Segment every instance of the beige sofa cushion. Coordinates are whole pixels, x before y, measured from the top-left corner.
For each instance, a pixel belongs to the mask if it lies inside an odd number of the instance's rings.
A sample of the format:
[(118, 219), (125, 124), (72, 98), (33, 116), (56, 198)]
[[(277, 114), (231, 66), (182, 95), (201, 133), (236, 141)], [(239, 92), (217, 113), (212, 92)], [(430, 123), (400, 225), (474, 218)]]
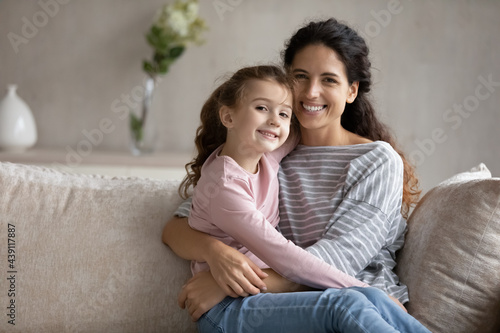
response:
[[(178, 332), (197, 331), (186, 313), (176, 305), (178, 291), (190, 274), (188, 262), (178, 258), (160, 239), (163, 226), (180, 202), (176, 189), (178, 182), (129, 178), (117, 178), (66, 174), (39, 167), (0, 163), (0, 244), (2, 248), (0, 260), (0, 304), (3, 309), (0, 332)], [(11, 238), (15, 241), (15, 259), (13, 268), (9, 268), (7, 260), (8, 224), (16, 226)], [(8, 324), (7, 307), (11, 300), (15, 300), (15, 326)], [(8, 297), (7, 271), (15, 271), (13, 283), (15, 297)]]
[(481, 165), (472, 170), (455, 176), (435, 187), (424, 196), (410, 217), (405, 246), (398, 258), (398, 274), (403, 282), (408, 285), (410, 295), (409, 312), (435, 333), (462, 332), (498, 332), (500, 328), (500, 178), (493, 178), (485, 166)]

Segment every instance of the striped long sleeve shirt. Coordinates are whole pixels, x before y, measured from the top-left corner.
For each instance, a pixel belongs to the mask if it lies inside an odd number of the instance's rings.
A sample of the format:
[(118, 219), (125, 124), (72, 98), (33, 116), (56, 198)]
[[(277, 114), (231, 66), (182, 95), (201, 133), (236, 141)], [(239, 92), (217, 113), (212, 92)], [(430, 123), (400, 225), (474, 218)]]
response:
[[(393, 271), (396, 251), (402, 247), (407, 224), (400, 212), (402, 198), (403, 176), (403, 164), (401, 158), (388, 143), (377, 141), (372, 143), (347, 146), (329, 146), (313, 147), (300, 145), (282, 160), (278, 175), (280, 186), (280, 217), (279, 228), (285, 237), (331, 265), (369, 285), (384, 290), (404, 303), (408, 301), (407, 287), (401, 283)], [(178, 209), (174, 215), (188, 217), (191, 203), (188, 199)]]
[(372, 286), (384, 290), (404, 303), (408, 301), (407, 287), (401, 283), (393, 271), (396, 251), (403, 247), (406, 222), (401, 214), (401, 208), (403, 185), (403, 162), (395, 150), (387, 142), (377, 141), (372, 143), (347, 146), (323, 146), (319, 147), (299, 146), (283, 160), (279, 171), (280, 193), (280, 229), (284, 236), (303, 248), (344, 272)]

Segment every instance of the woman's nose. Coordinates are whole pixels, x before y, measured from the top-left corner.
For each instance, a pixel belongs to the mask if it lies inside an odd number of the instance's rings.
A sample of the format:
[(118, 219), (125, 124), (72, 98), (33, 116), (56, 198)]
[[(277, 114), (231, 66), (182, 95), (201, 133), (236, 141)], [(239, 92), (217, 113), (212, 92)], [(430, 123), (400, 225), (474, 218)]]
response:
[(305, 94), (307, 98), (312, 99), (313, 99), (319, 96), (320, 94), (320, 88), (319, 82), (316, 81), (311, 79), (305, 88)]

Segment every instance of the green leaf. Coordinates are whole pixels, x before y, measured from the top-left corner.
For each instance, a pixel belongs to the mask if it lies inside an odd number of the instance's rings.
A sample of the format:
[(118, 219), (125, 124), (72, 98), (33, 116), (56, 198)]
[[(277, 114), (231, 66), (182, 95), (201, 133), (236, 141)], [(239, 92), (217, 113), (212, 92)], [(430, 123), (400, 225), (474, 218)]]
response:
[(175, 58), (177, 58), (181, 56), (185, 49), (185, 47), (183, 46), (179, 46), (171, 48), (169, 53), (170, 57)]
[(143, 135), (143, 129), (142, 127), (143, 123), (142, 119), (139, 119), (134, 113), (130, 113), (130, 128), (135, 139), (138, 142), (142, 141)]
[(165, 57), (158, 65), (158, 73), (163, 75), (167, 73), (170, 65), (174, 62), (174, 59), (166, 58)]
[(155, 72), (155, 68), (153, 64), (152, 64), (148, 61), (144, 60), (143, 63), (143, 69), (146, 73), (150, 74), (154, 74)]

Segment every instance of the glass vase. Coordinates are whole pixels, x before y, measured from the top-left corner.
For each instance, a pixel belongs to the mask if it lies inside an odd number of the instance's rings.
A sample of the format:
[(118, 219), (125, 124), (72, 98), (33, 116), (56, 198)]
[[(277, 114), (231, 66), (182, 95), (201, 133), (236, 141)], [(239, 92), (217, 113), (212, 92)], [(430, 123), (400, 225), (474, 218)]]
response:
[(151, 106), (156, 83), (154, 78), (148, 77), (145, 83), (144, 95), (139, 112), (130, 112), (129, 126), (130, 132), (130, 150), (133, 155), (137, 156), (154, 153), (157, 143), (157, 130)]

